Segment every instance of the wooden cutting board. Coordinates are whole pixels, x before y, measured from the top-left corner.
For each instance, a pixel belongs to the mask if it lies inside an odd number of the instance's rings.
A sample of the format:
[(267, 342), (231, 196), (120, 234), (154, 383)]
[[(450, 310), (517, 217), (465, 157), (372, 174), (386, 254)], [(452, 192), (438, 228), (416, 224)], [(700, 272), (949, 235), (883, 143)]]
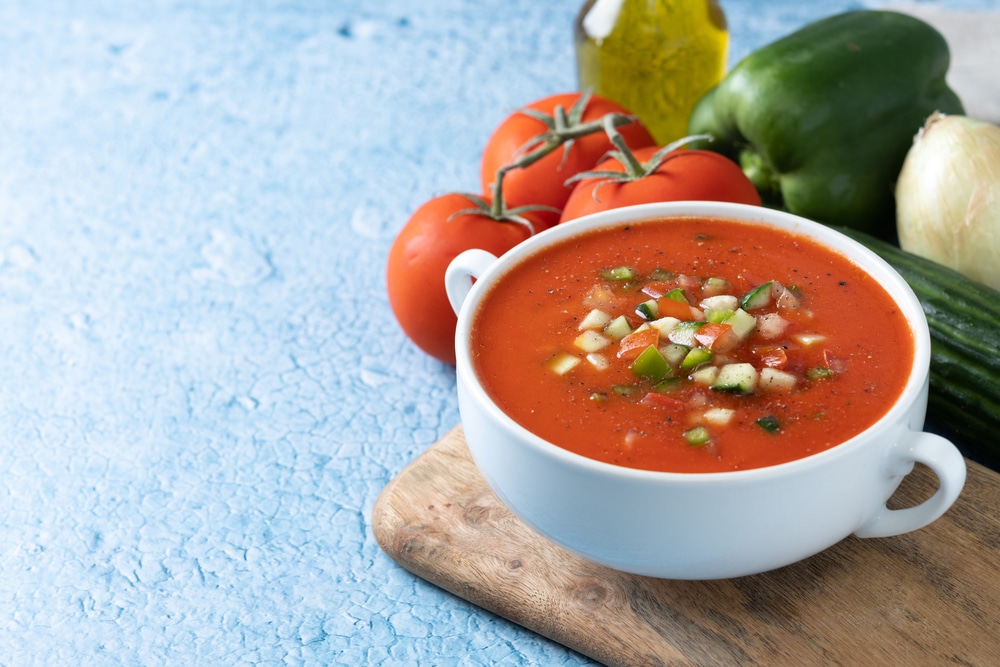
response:
[[(384, 551), (405, 569), (473, 603), (608, 665), (741, 665), (1000, 665), (1000, 475), (970, 460), (967, 484), (960, 499), (941, 520), (917, 532), (891, 538), (864, 540), (852, 537), (809, 559), (769, 573), (719, 581), (674, 581), (635, 576), (592, 564), (553, 545), (515, 518), (485, 484), (470, 456), (461, 427), (457, 427), (409, 465), (380, 494), (371, 516), (375, 537)], [(907, 506), (927, 497), (934, 489), (934, 476), (919, 466), (893, 497), (892, 505)]]

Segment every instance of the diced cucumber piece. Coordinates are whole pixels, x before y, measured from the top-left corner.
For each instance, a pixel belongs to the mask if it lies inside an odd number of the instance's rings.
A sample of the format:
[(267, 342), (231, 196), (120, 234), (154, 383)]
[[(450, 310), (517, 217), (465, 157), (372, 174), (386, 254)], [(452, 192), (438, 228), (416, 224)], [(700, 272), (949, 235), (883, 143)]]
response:
[(642, 391), (641, 387), (634, 385), (614, 385), (612, 388), (612, 392), (616, 395), (624, 397), (633, 397)]
[(672, 367), (679, 368), (684, 359), (690, 350), (688, 346), (672, 343), (661, 348), (661, 353)]
[(605, 311), (596, 308), (591, 310), (588, 314), (580, 323), (578, 328), (581, 330), (593, 329), (595, 330), (602, 329), (608, 325), (612, 320), (612, 316)]
[(714, 357), (712, 350), (702, 347), (697, 347), (689, 350), (680, 364), (681, 371), (692, 371), (698, 367), (711, 362)]
[(725, 322), (731, 326), (734, 333), (738, 336), (741, 341), (745, 341), (753, 332), (757, 325), (757, 318), (741, 308), (735, 311)]
[(826, 341), (826, 336), (819, 334), (801, 333), (792, 335), (791, 338), (793, 341), (806, 348), (815, 346), (821, 344)]
[(734, 409), (717, 407), (709, 409), (703, 413), (702, 418), (706, 423), (712, 426), (721, 427), (727, 426), (732, 420), (736, 412)]
[(716, 379), (711, 388), (717, 392), (747, 395), (754, 393), (759, 379), (759, 373), (751, 363), (733, 363), (722, 366)]
[(632, 332), (632, 328), (626, 317), (623, 315), (612, 320), (604, 329), (604, 334), (614, 341), (620, 340)]
[(710, 387), (713, 385), (717, 378), (719, 373), (719, 366), (705, 366), (693, 372), (690, 376), (691, 381), (701, 386)]
[(771, 301), (771, 293), (773, 285), (773, 281), (769, 281), (754, 288), (745, 294), (740, 299), (740, 306), (745, 310), (752, 310), (766, 307)]
[(707, 444), (711, 441), (709, 430), (705, 427), (700, 425), (684, 432), (683, 436), (689, 445), (694, 446), (702, 446)]
[(636, 313), (646, 321), (650, 321), (655, 320), (658, 316), (658, 308), (656, 299), (651, 299), (639, 304), (636, 308)]
[(597, 353), (591, 353), (586, 356), (587, 361), (597, 370), (603, 371), (608, 369), (611, 364), (610, 360), (604, 355)]
[(789, 392), (794, 388), (797, 382), (796, 376), (788, 372), (778, 369), (770, 367), (765, 367), (760, 372), (759, 385), (762, 390), (779, 393)]
[(698, 321), (681, 321), (668, 333), (668, 338), (671, 342), (689, 347), (694, 347), (697, 343), (695, 336), (696, 332), (706, 323)]
[(677, 318), (673, 317), (664, 317), (648, 322), (650, 326), (657, 329), (660, 333), (661, 338), (666, 338), (671, 330), (681, 321)]
[(546, 365), (553, 372), (560, 376), (564, 375), (573, 369), (581, 362), (580, 358), (568, 353), (560, 352), (549, 359)]
[(660, 268), (655, 268), (649, 275), (649, 279), (653, 281), (668, 281), (676, 279), (676, 274), (668, 269)]
[(709, 277), (704, 282), (702, 286), (702, 293), (708, 296), (723, 295), (728, 293), (730, 289), (730, 285), (728, 281), (722, 278), (716, 277)]
[(609, 338), (594, 330), (588, 329), (579, 334), (574, 341), (575, 346), (587, 353), (597, 352), (611, 344), (612, 342)]
[(618, 266), (618, 267), (602, 269), (599, 273), (601, 278), (608, 281), (623, 282), (632, 281), (636, 279), (637, 275), (636, 271), (632, 268), (627, 266)]
[(653, 380), (659, 380), (665, 377), (670, 370), (665, 359), (654, 345), (650, 345), (634, 360), (630, 367), (633, 373), (643, 378)]

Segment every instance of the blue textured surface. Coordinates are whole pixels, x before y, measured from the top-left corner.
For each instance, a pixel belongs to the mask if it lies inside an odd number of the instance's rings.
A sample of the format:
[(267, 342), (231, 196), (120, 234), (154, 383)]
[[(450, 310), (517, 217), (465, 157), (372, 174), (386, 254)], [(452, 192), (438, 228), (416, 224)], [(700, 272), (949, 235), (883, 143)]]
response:
[[(371, 505), (391, 478), (459, 421), (452, 370), (413, 349), (393, 321), (384, 292), (384, 258), (394, 235), (420, 202), (449, 190), (476, 190), (479, 151), (494, 126), (519, 104), (575, 87), (569, 28), (580, 2), (519, 0), (360, 2), (101, 0), (86, 3), (10, 0), (0, 7), (0, 483), (0, 665), (590, 664), (586, 659), (413, 577), (381, 553), (370, 532)], [(724, 0), (733, 33), (732, 59), (813, 19), (860, 3)], [(979, 9), (994, 3), (946, 3)]]

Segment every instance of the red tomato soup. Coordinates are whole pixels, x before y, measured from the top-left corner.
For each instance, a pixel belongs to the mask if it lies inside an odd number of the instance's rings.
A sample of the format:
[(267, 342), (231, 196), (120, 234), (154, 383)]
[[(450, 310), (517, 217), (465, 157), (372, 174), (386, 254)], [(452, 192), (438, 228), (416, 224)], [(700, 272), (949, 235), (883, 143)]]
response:
[(680, 218), (599, 229), (553, 246), (521, 262), (485, 295), (476, 313), (470, 341), (474, 371), (490, 397), (515, 421), (548, 441), (584, 456), (617, 465), (658, 471), (715, 472), (764, 467), (805, 457), (837, 445), (876, 422), (900, 396), (913, 361), (914, 343), (908, 323), (884, 288), (851, 261), (806, 237), (737, 221)]

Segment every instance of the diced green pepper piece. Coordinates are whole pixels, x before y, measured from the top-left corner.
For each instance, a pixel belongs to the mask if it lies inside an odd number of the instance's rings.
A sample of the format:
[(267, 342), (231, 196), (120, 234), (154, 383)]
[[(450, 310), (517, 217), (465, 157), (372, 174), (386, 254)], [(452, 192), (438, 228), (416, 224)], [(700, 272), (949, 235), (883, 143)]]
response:
[(663, 295), (663, 297), (679, 302), (684, 303), (689, 303), (683, 290), (680, 287), (672, 289)]
[(618, 266), (618, 267), (602, 269), (599, 273), (600, 277), (605, 280), (617, 282), (624, 282), (636, 280), (637, 275), (635, 270), (627, 266)]
[(703, 426), (697, 426), (684, 432), (683, 436), (690, 446), (702, 446), (708, 444), (711, 439), (710, 434), (707, 428)]
[(649, 279), (655, 281), (668, 281), (676, 279), (676, 274), (670, 270), (658, 267), (649, 274)]
[(711, 349), (701, 347), (697, 347), (690, 350), (680, 364), (680, 369), (684, 371), (690, 371), (696, 368), (712, 361), (715, 356)]
[(772, 415), (766, 415), (756, 419), (756, 424), (766, 431), (769, 432), (778, 432), (781, 428), (780, 422), (776, 416)]
[(682, 378), (676, 377), (667, 377), (654, 385), (652, 390), (657, 393), (665, 394), (674, 392), (683, 387), (683, 383)]
[(659, 380), (666, 377), (670, 369), (666, 361), (657, 349), (655, 345), (650, 345), (635, 359), (630, 367), (633, 373), (641, 377), (652, 380)]
[(734, 312), (733, 310), (723, 309), (707, 309), (703, 311), (707, 322), (718, 324), (725, 322), (733, 316)]
[(663, 354), (669, 364), (673, 367), (678, 368), (691, 349), (687, 346), (675, 343), (672, 343), (665, 346), (661, 349), (661, 354)]
[(806, 377), (810, 380), (818, 381), (819, 380), (824, 380), (833, 378), (835, 374), (833, 370), (827, 367), (818, 366), (810, 368), (806, 372)]

